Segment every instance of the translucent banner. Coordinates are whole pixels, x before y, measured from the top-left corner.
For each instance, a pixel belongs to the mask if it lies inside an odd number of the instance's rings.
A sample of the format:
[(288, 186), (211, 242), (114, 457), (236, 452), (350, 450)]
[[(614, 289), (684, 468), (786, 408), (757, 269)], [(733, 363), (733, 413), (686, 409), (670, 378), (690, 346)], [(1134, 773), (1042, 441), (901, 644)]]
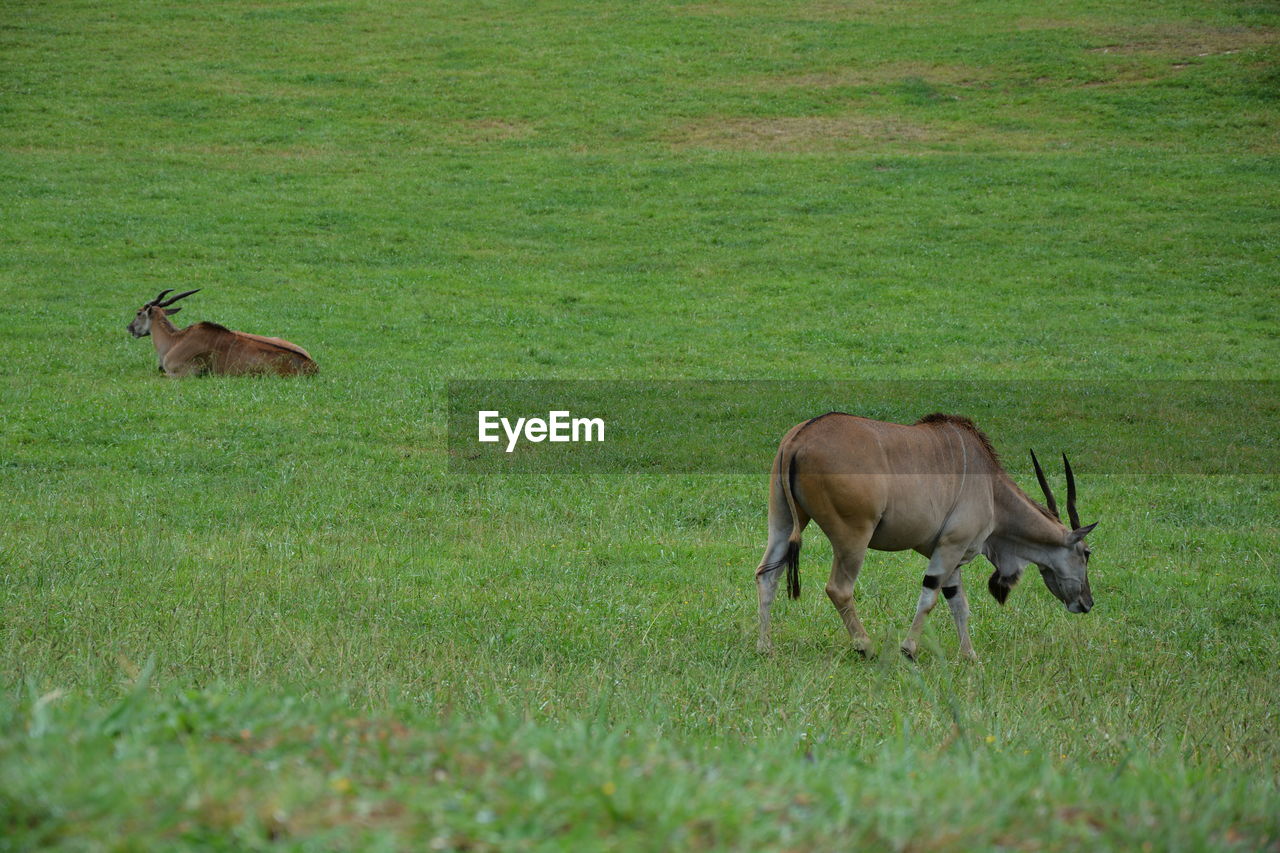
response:
[(985, 432), (1012, 471), (1025, 467), (1028, 447), (1047, 460), (1067, 451), (1076, 470), (1102, 473), (1233, 474), (1275, 475), (1279, 458), (1280, 384), (1269, 381), (754, 381), (615, 381), (467, 380), (448, 383), (448, 445), (451, 473), (457, 476), (639, 472), (678, 474), (766, 473), (783, 435), (796, 424), (831, 411), (908, 425), (935, 411), (967, 417)]

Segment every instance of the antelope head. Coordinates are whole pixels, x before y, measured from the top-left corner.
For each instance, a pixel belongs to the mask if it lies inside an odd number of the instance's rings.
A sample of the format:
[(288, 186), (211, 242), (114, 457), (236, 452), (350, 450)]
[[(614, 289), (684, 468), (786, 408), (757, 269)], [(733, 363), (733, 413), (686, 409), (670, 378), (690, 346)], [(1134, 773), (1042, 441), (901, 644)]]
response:
[(170, 316), (177, 313), (181, 308), (166, 309), (177, 301), (195, 293), (200, 289), (184, 292), (165, 301), (165, 296), (173, 291), (168, 289), (161, 292), (156, 298), (145, 304), (140, 308), (134, 318), (126, 327), (133, 336), (138, 338), (148, 336), (151, 332), (153, 312), (159, 310), (164, 316)]
[[(1064, 452), (1063, 461), (1067, 484), (1067, 506), (1070, 528), (1063, 527), (1063, 537), (1059, 546), (1046, 548), (1035, 562), (1047, 587), (1072, 613), (1086, 613), (1092, 608), (1093, 602), (1087, 575), (1087, 567), (1091, 551), (1084, 538), (1097, 526), (1097, 522), (1082, 527), (1076, 507), (1076, 488), (1072, 470)], [(1040, 464), (1032, 451), (1031, 455), (1037, 478), (1045, 496), (1048, 508), (1060, 522), (1057, 504)]]

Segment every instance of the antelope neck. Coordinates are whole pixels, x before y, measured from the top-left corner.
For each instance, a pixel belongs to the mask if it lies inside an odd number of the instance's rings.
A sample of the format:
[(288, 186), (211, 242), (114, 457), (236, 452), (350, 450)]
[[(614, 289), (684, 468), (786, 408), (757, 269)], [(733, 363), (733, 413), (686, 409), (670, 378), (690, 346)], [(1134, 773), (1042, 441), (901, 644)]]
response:
[(150, 330), (157, 351), (162, 358), (175, 341), (179, 331), (171, 322), (163, 309), (153, 308), (150, 313)]
[(997, 537), (1007, 540), (1018, 540), (1036, 545), (1055, 546), (1062, 544), (1063, 526), (1044, 514), (1037, 505), (1010, 481), (997, 487), (996, 501), (998, 506), (997, 518), (1004, 522), (992, 533)]

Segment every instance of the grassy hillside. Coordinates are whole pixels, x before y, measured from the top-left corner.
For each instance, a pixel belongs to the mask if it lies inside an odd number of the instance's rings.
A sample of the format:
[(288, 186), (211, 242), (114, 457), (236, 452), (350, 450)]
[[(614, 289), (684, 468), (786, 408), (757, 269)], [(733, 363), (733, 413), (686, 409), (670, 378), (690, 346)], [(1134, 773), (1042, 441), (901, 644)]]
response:
[[(0, 848), (691, 849), (1257, 849), (1280, 844), (1280, 590), (1273, 415), (1280, 362), (1276, 301), (1280, 11), (1265, 3), (610, 3), (6, 2), (0, 22), (0, 704)], [(858, 608), (884, 654), (858, 659), (822, 591), (830, 549), (816, 527), (805, 536), (804, 598), (775, 607), (775, 655), (756, 656), (753, 571), (763, 546), (769, 453), (785, 426), (831, 407), (866, 411), (851, 382), (922, 379), (910, 406), (952, 380), (993, 384), (983, 423), (1029, 491), (1023, 435), (1064, 435), (1075, 462), (1093, 547), (1094, 612), (1071, 616), (1030, 576), (1002, 609), (984, 593), (985, 563), (968, 570), (978, 667), (960, 663), (948, 614), (934, 613), (918, 665), (897, 658), (925, 562), (915, 554), (871, 554), (858, 586)], [(447, 456), (448, 382), (461, 379), (772, 380), (785, 404), (733, 466), (479, 477)], [(315, 355), (322, 373), (306, 381), (159, 377), (152, 347), (123, 330), (139, 305), (164, 288), (201, 288), (180, 317), (294, 339)], [(1133, 426), (1112, 401), (1193, 380), (1237, 381), (1252, 457), (1224, 445), (1221, 408), (1208, 442), (1185, 422)], [(664, 427), (713, 456), (717, 435), (682, 428), (676, 412)], [(1021, 399), (1003, 381), (1045, 382)]]

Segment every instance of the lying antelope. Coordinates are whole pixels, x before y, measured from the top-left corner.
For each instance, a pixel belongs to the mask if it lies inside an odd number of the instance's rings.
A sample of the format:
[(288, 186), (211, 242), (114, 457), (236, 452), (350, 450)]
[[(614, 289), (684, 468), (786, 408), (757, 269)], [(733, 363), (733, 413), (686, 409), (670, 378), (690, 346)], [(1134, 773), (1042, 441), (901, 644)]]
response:
[(162, 371), (172, 377), (210, 373), (234, 375), (268, 373), (284, 375), (317, 373), (318, 367), (306, 350), (286, 340), (230, 330), (216, 323), (200, 322), (183, 329), (176, 328), (168, 318), (182, 309), (169, 307), (179, 300), (196, 293), (200, 289), (184, 292), (165, 301), (168, 289), (140, 308), (135, 317), (126, 327), (135, 338), (152, 335)]
[(969, 608), (961, 583), (961, 567), (981, 553), (995, 566), (987, 588), (1002, 605), (1027, 565), (1036, 564), (1048, 588), (1073, 613), (1085, 613), (1094, 605), (1086, 572), (1090, 551), (1083, 538), (1097, 525), (1080, 526), (1074, 478), (1064, 453), (1063, 460), (1067, 479), (1069, 528), (1060, 521), (1056, 502), (1034, 452), (1031, 459), (1049, 507), (1045, 509), (1025, 494), (1004, 470), (987, 436), (966, 418), (933, 413), (909, 427), (832, 412), (795, 426), (783, 439), (773, 465), (770, 488), (768, 544), (756, 573), (759, 602), (759, 650), (770, 651), (770, 611), (782, 569), (786, 568), (790, 597), (799, 597), (798, 559), (803, 529), (813, 518), (830, 540), (835, 555), (826, 590), (859, 652), (867, 655), (872, 643), (853, 606), (853, 588), (868, 548), (887, 551), (914, 550), (929, 558), (915, 617), (900, 649), (913, 660), (926, 618), (943, 592), (955, 620), (962, 655), (977, 660), (968, 633)]

